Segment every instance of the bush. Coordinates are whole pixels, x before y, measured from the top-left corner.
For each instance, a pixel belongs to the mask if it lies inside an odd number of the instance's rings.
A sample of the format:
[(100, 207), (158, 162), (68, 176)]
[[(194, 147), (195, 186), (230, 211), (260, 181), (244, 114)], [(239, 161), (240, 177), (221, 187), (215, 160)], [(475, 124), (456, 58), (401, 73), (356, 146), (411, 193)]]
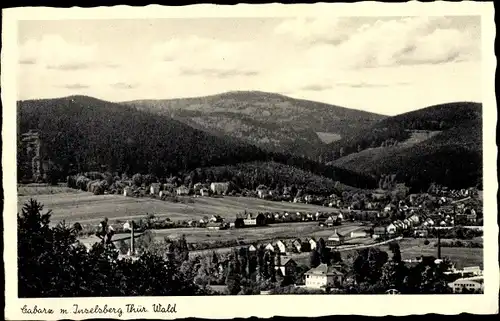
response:
[(426, 239), (424, 242), (424, 245), (429, 245), (430, 244), (429, 240)]

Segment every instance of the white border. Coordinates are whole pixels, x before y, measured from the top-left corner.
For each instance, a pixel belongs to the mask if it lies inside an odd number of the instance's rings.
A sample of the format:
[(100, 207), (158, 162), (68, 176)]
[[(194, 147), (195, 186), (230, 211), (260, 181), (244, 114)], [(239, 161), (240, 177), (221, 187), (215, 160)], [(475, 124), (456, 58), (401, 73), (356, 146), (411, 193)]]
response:
[[(484, 261), (485, 291), (483, 295), (377, 296), (367, 295), (244, 296), (196, 297), (147, 297), (71, 299), (67, 298), (47, 299), (17, 299), (17, 255), (15, 246), (4, 246), (6, 304), (5, 319), (55, 319), (118, 318), (118, 315), (61, 315), (57, 313), (60, 307), (70, 309), (74, 302), (90, 307), (96, 304), (112, 306), (122, 306), (127, 303), (146, 306), (158, 302), (163, 304), (176, 303), (178, 313), (174, 315), (163, 315), (151, 313), (136, 315), (122, 315), (122, 319), (141, 318), (179, 318), (190, 317), (215, 318), (290, 316), (319, 316), (337, 314), (350, 314), (379, 316), (435, 313), (444, 314), (458, 314), (464, 312), (481, 314), (498, 312), (499, 271), (497, 238), (498, 234), (496, 196), (498, 186), (497, 181), (495, 131), (497, 116), (494, 82), (495, 78), (496, 60), (494, 53), (495, 28), (493, 3), (481, 3), (469, 2), (451, 3), (441, 2), (427, 3), (413, 2), (393, 4), (370, 2), (348, 4), (331, 4), (285, 5), (279, 4), (222, 6), (205, 4), (180, 7), (167, 7), (154, 5), (140, 8), (125, 6), (94, 8), (15, 8), (3, 10), (1, 82), (3, 109), (3, 185), (5, 193), (4, 227), (4, 244), (12, 245), (17, 236), (15, 231), (17, 207), (15, 145), (16, 116), (17, 20), (108, 19), (226, 17), (259, 17), (341, 15), (353, 16), (482, 15), (483, 63), (483, 92), (484, 214)], [(51, 307), (57, 312), (52, 315), (22, 315), (19, 310), (24, 304)]]

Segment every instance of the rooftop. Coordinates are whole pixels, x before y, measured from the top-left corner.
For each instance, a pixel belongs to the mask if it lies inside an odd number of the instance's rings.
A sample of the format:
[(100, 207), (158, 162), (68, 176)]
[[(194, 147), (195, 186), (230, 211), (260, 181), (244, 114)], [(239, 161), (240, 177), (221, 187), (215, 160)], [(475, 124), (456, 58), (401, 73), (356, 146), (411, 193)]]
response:
[(332, 266), (328, 266), (327, 264), (321, 264), (314, 268), (313, 268), (306, 272), (306, 274), (313, 275), (343, 275), (343, 273), (339, 271), (336, 267)]

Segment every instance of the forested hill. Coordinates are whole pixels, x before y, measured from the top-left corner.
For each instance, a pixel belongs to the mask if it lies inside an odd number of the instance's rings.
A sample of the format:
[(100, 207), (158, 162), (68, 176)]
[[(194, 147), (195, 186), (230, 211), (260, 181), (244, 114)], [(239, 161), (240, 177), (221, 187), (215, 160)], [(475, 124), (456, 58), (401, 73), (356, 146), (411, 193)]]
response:
[(150, 172), (160, 175), (170, 172), (200, 166), (219, 165), (244, 161), (265, 159), (266, 154), (256, 147), (233, 140), (215, 137), (169, 118), (135, 110), (129, 107), (88, 97), (74, 96), (65, 98), (22, 101), (18, 102), (18, 126), (20, 133), (33, 129), (38, 130), (43, 137), (48, 157), (62, 168), (63, 172), (68, 172), (71, 165), (82, 170), (100, 169), (103, 164), (114, 172)]
[(217, 135), (221, 134), (242, 139), (266, 150), (316, 158), (321, 147), (325, 145), (318, 133), (325, 133), (332, 136), (342, 137), (351, 135), (358, 130), (367, 129), (386, 116), (348, 108), (311, 101), (292, 98), (279, 94), (256, 91), (236, 91), (211, 96), (164, 100), (141, 100), (123, 103), (139, 109), (170, 116), (191, 126)]
[[(191, 127), (169, 117), (138, 110), (124, 105), (108, 102), (85, 96), (72, 96), (66, 98), (18, 101), (18, 135), (32, 129), (39, 131), (42, 137), (47, 157), (58, 167), (58, 171), (63, 175), (76, 171), (105, 170), (122, 173), (151, 173), (159, 176), (163, 176), (202, 167), (229, 165), (255, 161), (275, 161), (334, 179), (339, 180), (348, 185), (373, 186), (374, 179), (363, 175), (351, 174), (345, 170), (338, 170), (331, 166), (320, 165), (312, 161), (290, 155), (266, 152), (259, 148), (230, 137), (219, 137)], [(18, 152), (20, 164), (23, 163), (22, 152)], [(17, 166), (21, 172), (23, 166)], [(23, 173), (18, 173), (21, 178)]]
[(330, 144), (324, 149), (323, 156), (325, 160), (330, 161), (368, 148), (383, 147), (386, 145), (407, 140), (411, 135), (411, 131), (415, 130), (436, 131), (443, 131), (477, 122), (481, 123), (482, 119), (482, 104), (473, 102), (455, 102), (451, 103), (437, 105), (383, 119), (376, 123), (369, 130), (359, 130), (353, 134), (346, 136), (339, 140)]
[(328, 155), (335, 159), (330, 164), (366, 175), (396, 174), (398, 179), (415, 188), (427, 189), (428, 184), (433, 182), (452, 187), (460, 188), (480, 184), (482, 180), (482, 105), (478, 103), (461, 102), (434, 106), (382, 120), (369, 131), (338, 141), (330, 146), (333, 152)]

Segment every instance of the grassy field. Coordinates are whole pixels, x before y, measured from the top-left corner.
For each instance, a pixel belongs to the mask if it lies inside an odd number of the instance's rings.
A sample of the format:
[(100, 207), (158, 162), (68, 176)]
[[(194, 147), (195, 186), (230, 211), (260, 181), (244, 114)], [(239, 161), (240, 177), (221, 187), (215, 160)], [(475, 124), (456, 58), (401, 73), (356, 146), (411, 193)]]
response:
[(65, 193), (73, 194), (80, 193), (84, 193), (81, 191), (69, 188), (65, 184), (61, 184), (54, 186), (49, 186), (46, 184), (27, 184), (25, 185), (19, 185), (17, 191), (19, 197), (29, 198), (29, 196), (47, 195), (51, 195)]
[[(447, 257), (455, 264), (457, 268), (461, 268), (465, 266), (479, 266), (483, 267), (483, 248), (451, 247), (442, 247), (441, 249), (442, 257)], [(434, 246), (437, 242), (437, 239), (429, 239), (430, 243), (428, 245), (424, 245), (425, 239), (416, 239), (408, 238), (400, 241), (401, 254), (403, 259), (414, 259), (423, 255), (436, 256), (437, 258), (437, 247)], [(381, 249), (390, 253), (388, 246), (382, 246)], [(452, 241), (444, 239), (441, 241)]]
[(233, 218), (237, 214), (246, 210), (250, 212), (267, 211), (271, 212), (294, 211), (310, 212), (323, 211), (337, 211), (333, 209), (314, 205), (267, 201), (255, 198), (233, 197), (216, 198), (202, 197), (196, 198), (186, 197), (194, 203), (175, 203), (156, 199), (127, 197), (120, 195), (101, 195), (97, 196), (86, 192), (66, 192), (62, 191), (58, 193), (46, 194), (27, 194), (19, 195), (18, 200), (19, 209), (29, 198), (34, 198), (43, 204), (46, 210), (50, 209), (53, 211), (52, 218), (53, 223), (63, 220), (70, 223), (78, 221), (83, 224), (96, 223), (104, 217), (108, 217), (111, 221), (120, 219), (135, 218), (142, 218), (148, 213), (152, 213), (159, 217), (167, 217), (173, 220), (195, 219), (216, 214), (228, 218)]
[[(183, 233), (186, 237), (186, 240), (190, 243), (210, 241), (243, 240), (247, 242), (257, 242), (261, 240), (313, 237), (326, 239), (334, 233), (334, 228), (320, 227), (317, 222), (299, 222), (297, 223), (289, 223), (273, 224), (267, 227), (249, 228), (222, 230), (209, 230), (205, 228), (182, 228), (159, 230), (155, 230), (155, 237), (163, 239), (165, 236), (173, 238), (180, 237)], [(347, 224), (336, 227), (338, 232), (346, 234), (361, 228), (359, 224), (349, 223), (345, 223)]]

